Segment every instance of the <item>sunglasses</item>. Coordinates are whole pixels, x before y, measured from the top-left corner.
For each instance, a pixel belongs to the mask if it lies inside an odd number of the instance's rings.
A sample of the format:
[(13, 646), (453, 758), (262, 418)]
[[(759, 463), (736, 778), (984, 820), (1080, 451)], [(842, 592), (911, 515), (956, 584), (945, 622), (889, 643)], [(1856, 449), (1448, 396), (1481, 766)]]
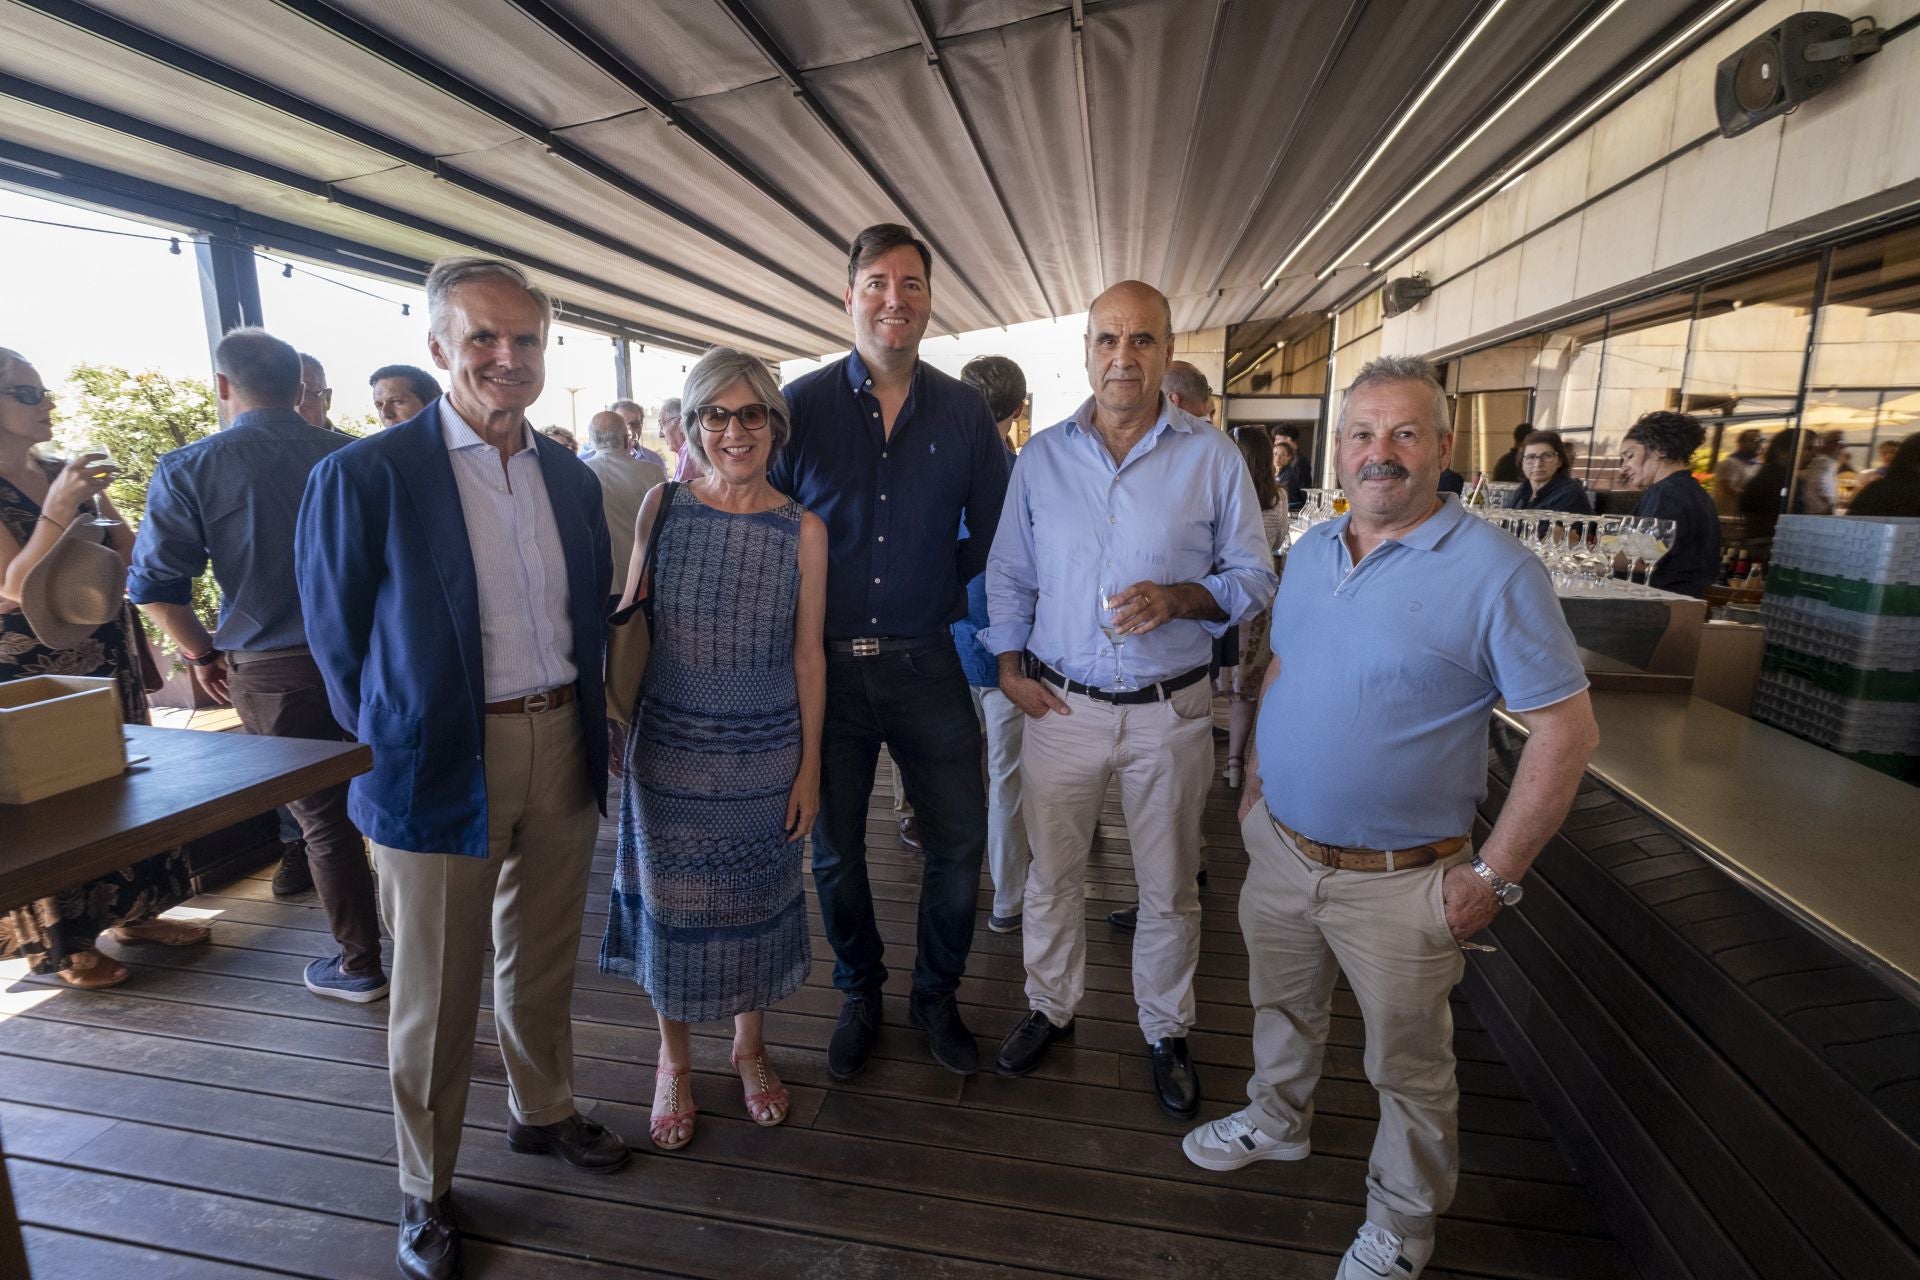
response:
[(0, 389), (0, 394), (6, 394), (23, 406), (36, 406), (44, 402), (52, 403), (56, 398), (56, 394), (44, 388), (23, 384)]
[(768, 404), (755, 402), (732, 409), (717, 405), (699, 406), (694, 415), (702, 429), (716, 435), (725, 432), (730, 420), (737, 419), (744, 430), (751, 432), (759, 431), (767, 427), (771, 416)]

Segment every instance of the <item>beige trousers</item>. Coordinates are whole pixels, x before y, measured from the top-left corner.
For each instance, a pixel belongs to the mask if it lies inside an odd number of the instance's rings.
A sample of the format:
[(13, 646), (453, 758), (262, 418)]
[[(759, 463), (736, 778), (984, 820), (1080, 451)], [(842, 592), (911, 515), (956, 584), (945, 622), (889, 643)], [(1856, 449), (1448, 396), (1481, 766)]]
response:
[(1257, 803), (1241, 826), (1250, 866), (1240, 899), (1239, 916), (1249, 953), (1255, 1072), (1249, 1083), (1250, 1118), (1260, 1132), (1286, 1143), (1307, 1139), (1313, 1115), (1312, 1096), (1321, 1072), (1336, 976), (1344, 972), (1361, 1008), (1365, 1026), (1364, 1069), (1380, 1097), (1380, 1118), (1368, 1165), (1368, 1219), (1404, 1237), (1432, 1238), (1435, 1219), (1452, 1201), (1458, 1174), (1458, 1097), (1449, 993), (1464, 972), (1464, 958), (1446, 923), (1441, 884), (1446, 869), (1471, 857), (1470, 847), (1435, 865), (1394, 872), (1335, 871), (1305, 857), (1275, 824), (1264, 803)]
[(523, 1124), (552, 1124), (574, 1113), (570, 1006), (575, 965), (598, 815), (584, 772), (577, 705), (540, 713), (485, 716), (485, 765), (489, 819), (489, 857), (406, 851), (373, 844), (384, 921), (394, 941), (389, 1020), (389, 1058), (401, 1190), (417, 1197), (437, 1199), (451, 1184), (467, 1102), (489, 926), (494, 947), (494, 1016), (509, 1083), (509, 1109)]
[(1087, 862), (1108, 781), (1117, 778), (1130, 837), (1139, 898), (1139, 918), (1133, 944), (1132, 976), (1140, 1026), (1147, 1040), (1184, 1036), (1194, 1020), (1193, 979), (1198, 959), (1201, 914), (1196, 878), (1201, 856), (1200, 817), (1212, 772), (1211, 691), (1201, 680), (1158, 702), (1119, 707), (1075, 693), (1060, 693), (1072, 713), (1025, 721), (1021, 761), (1023, 806), (1032, 857), (1024, 898), (1022, 933), (1029, 1005), (1058, 1026), (1070, 1020), (1084, 993)]

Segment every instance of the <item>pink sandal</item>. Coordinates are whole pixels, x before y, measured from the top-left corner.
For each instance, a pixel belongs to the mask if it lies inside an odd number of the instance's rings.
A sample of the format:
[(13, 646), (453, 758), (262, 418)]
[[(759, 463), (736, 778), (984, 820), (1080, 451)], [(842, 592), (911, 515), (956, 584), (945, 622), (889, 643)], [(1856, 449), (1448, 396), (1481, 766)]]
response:
[[(650, 1137), (655, 1146), (663, 1150), (676, 1150), (684, 1147), (691, 1141), (697, 1108), (689, 1095), (683, 1108), (681, 1102), (682, 1081), (688, 1077), (690, 1067), (676, 1070), (656, 1068), (656, 1087), (649, 1125)], [(668, 1141), (671, 1134), (684, 1124), (686, 1132), (678, 1141)]]
[(743, 1063), (751, 1064), (758, 1090), (754, 1091), (752, 1085), (747, 1085), (745, 1103), (751, 1119), (761, 1127), (772, 1127), (784, 1123), (790, 1111), (790, 1097), (785, 1085), (769, 1082), (774, 1079), (763, 1050), (757, 1053), (742, 1056), (736, 1052), (730, 1058), (736, 1073)]

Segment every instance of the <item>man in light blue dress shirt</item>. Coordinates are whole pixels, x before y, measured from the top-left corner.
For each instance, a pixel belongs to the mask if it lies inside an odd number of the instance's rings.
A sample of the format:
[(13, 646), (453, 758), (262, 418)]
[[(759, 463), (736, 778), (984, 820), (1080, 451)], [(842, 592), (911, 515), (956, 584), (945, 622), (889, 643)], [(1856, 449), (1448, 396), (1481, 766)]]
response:
[[(1152, 1049), (1156, 1096), (1169, 1113), (1190, 1117), (1200, 1101), (1187, 1043), (1200, 936), (1200, 815), (1212, 770), (1210, 663), (1213, 638), (1270, 602), (1277, 584), (1247, 466), (1229, 439), (1167, 401), (1160, 389), (1171, 351), (1171, 315), (1164, 295), (1136, 281), (1103, 292), (1090, 309), (1085, 351), (1093, 396), (1067, 421), (1033, 438), (1014, 469), (986, 574), (991, 626), (980, 637), (998, 659), (1002, 692), (1028, 716), (1021, 771), (1033, 858), (1024, 900), (1023, 938), (1030, 1011), (1005, 1039), (995, 1065), (1003, 1075), (1023, 1075), (1038, 1066), (1051, 1042), (1068, 1034), (1085, 986), (1085, 868), (1106, 784), (1117, 777), (1132, 843), (1140, 899), (1132, 975), (1141, 1028)], [(1117, 688), (1122, 667), (1138, 689)]]

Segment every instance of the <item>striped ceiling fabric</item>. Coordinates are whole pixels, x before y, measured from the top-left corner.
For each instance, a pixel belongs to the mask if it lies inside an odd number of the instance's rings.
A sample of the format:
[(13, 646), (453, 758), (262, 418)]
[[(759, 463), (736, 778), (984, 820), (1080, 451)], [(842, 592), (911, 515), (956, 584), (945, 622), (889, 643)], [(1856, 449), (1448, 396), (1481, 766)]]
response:
[[(477, 248), (520, 258), (562, 299), (640, 332), (698, 345), (726, 341), (774, 359), (845, 347), (844, 245), (864, 224), (904, 220), (935, 248), (935, 331), (959, 332), (1080, 311), (1106, 283), (1136, 276), (1169, 294), (1181, 330), (1322, 310), (1369, 281), (1367, 260), (1432, 219), (1709, 6), (1680, 0), (1311, 0), (453, 0), (0, 0), (0, 183), (62, 193), (31, 174), (51, 155), (88, 167), (87, 199), (110, 204), (116, 185), (190, 193), (247, 218), (272, 219), (284, 241), (307, 229), (410, 263)], [(1509, 99), (1513, 105), (1437, 173), (1437, 162)], [(1578, 36), (1578, 49), (1522, 95), (1519, 87)], [(1355, 238), (1415, 185), (1431, 178), (1364, 242)], [(1471, 35), (1471, 43), (1416, 111), (1407, 109)]]

